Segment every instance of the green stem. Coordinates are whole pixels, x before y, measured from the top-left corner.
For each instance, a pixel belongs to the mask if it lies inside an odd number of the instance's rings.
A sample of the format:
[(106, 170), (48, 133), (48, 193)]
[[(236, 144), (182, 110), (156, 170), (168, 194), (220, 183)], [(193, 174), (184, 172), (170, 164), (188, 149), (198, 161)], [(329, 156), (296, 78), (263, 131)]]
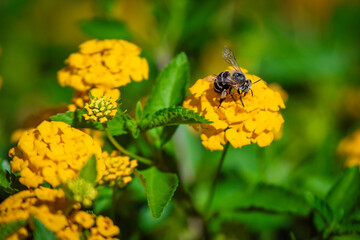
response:
[(208, 211), (208, 210), (211, 206), (215, 190), (217, 181), (219, 177), (224, 160), (229, 146), (230, 145), (229, 142), (227, 142), (222, 153), (219, 163), (217, 167), (217, 169), (216, 174), (211, 186), (209, 197), (205, 206), (206, 206), (205, 210)]
[(137, 155), (133, 153), (128, 151), (121, 146), (112, 135), (105, 127), (104, 129), (106, 134), (110, 141), (119, 151), (128, 156), (137, 160), (138, 161), (148, 165), (153, 165), (153, 163), (152, 161), (148, 159)]

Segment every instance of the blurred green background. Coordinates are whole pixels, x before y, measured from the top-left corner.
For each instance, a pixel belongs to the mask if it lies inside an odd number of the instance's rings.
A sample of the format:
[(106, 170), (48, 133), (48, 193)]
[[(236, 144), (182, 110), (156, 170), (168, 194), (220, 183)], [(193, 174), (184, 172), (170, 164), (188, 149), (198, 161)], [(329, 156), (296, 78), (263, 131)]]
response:
[[(0, 95), (0, 158), (7, 159), (12, 131), (22, 127), (27, 118), (38, 113), (43, 109), (69, 103), (73, 90), (69, 88), (63, 88), (57, 83), (56, 72), (64, 66), (64, 60), (72, 53), (77, 51), (80, 44), (89, 39), (121, 38), (131, 41), (141, 47), (150, 65), (150, 79), (139, 83), (132, 83), (120, 89), (125, 109), (131, 111), (139, 99), (148, 95), (158, 72), (179, 52), (183, 51), (189, 56), (192, 82), (207, 75), (220, 72), (227, 66), (220, 54), (225, 43), (233, 50), (240, 65), (270, 83), (278, 83), (287, 93), (286, 109), (282, 111), (285, 120), (282, 138), (264, 149), (254, 145), (229, 150), (214, 202), (214, 208), (222, 206), (224, 199), (241, 199), (241, 191), (259, 182), (270, 183), (294, 189), (302, 193), (311, 192), (323, 197), (344, 169), (344, 160), (335, 153), (339, 141), (360, 127), (360, 43), (360, 2), (356, 0), (295, 0), (253, 1), (217, 0), (199, 1), (181, 0), (159, 1), (137, 0), (65, 0), (59, 1), (37, 0), (1, 0), (0, 5), (0, 75), (3, 79)], [(143, 196), (138, 190), (140, 184), (134, 180), (120, 200), (128, 207), (118, 212), (122, 239), (196, 239), (200, 226), (196, 218), (187, 218), (175, 203), (171, 203), (161, 220), (152, 220)], [(223, 216), (212, 223), (211, 229), (218, 239), (264, 239), (288, 239), (291, 231), (300, 239), (305, 239), (313, 229), (307, 218), (293, 218), (287, 214), (277, 215), (265, 213), (247, 212), (231, 216)], [(185, 127), (180, 127), (167, 147), (167, 152), (176, 154), (183, 181), (199, 208), (203, 205), (221, 153), (207, 151), (201, 144), (199, 137)]]

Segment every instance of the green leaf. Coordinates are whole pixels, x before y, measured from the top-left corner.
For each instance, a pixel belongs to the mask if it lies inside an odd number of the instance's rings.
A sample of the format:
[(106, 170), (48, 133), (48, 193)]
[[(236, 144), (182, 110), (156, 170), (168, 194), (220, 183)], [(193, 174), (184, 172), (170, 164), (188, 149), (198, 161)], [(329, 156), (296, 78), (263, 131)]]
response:
[(56, 240), (58, 239), (53, 232), (45, 227), (38, 219), (34, 217), (34, 227), (35, 225), (34, 234), (34, 240)]
[(103, 130), (102, 124), (99, 122), (86, 121), (83, 117), (83, 114), (85, 114), (88, 112), (84, 109), (78, 109), (74, 112), (68, 111), (64, 113), (57, 114), (53, 116), (50, 117), (51, 120), (56, 121), (61, 121), (66, 123), (76, 128), (89, 128), (99, 130)]
[(344, 223), (346, 224), (341, 224), (341, 226), (337, 229), (336, 233), (344, 234), (349, 233), (360, 233), (360, 224), (358, 223)]
[(124, 23), (114, 19), (104, 19), (97, 18), (90, 20), (86, 20), (80, 21), (80, 27), (83, 32), (88, 35), (95, 38), (100, 39), (130, 39), (131, 35), (129, 31)]
[(352, 213), (359, 199), (360, 179), (359, 167), (354, 167), (352, 168), (348, 168), (338, 181), (334, 185), (330, 190), (326, 197), (326, 200), (333, 212), (336, 219), (340, 220)]
[(27, 223), (27, 221), (21, 220), (17, 220), (19, 221), (14, 221), (4, 224), (3, 223), (0, 227), (0, 240), (3, 240), (10, 236), (14, 233), (20, 228), (26, 225)]
[(333, 221), (333, 213), (330, 207), (327, 202), (320, 198), (316, 196), (311, 193), (307, 193), (306, 196), (306, 198), (310, 204), (314, 207), (327, 223), (329, 223)]
[(304, 216), (306, 216), (310, 213), (311, 207), (306, 200), (304, 196), (283, 187), (269, 184), (259, 183), (255, 188), (251, 189), (246, 193), (241, 194), (237, 201), (230, 203), (226, 204), (225, 208), (234, 208), (239, 211), (257, 210), (261, 211), (277, 213), (289, 213)]
[(140, 131), (138, 127), (137, 122), (129, 116), (128, 117), (125, 124), (126, 127), (130, 132), (135, 139), (139, 137)]
[(146, 115), (141, 121), (139, 125), (142, 130), (145, 130), (162, 126), (170, 126), (182, 124), (208, 124), (213, 122), (206, 119), (198, 113), (180, 106), (175, 106), (173, 107), (166, 108), (156, 111), (155, 113)]
[(172, 137), (173, 135), (176, 131), (178, 127), (178, 125), (174, 125), (176, 126), (169, 126), (162, 129), (160, 137), (160, 146), (164, 146)]
[(95, 183), (96, 181), (97, 176), (96, 161), (96, 157), (93, 155), (82, 168), (79, 173), (79, 177), (80, 177), (87, 181), (91, 183)]
[(136, 107), (136, 119), (139, 123), (140, 122), (143, 116), (143, 109), (140, 101), (138, 101)]
[(356, 234), (352, 234), (350, 235), (335, 236), (331, 238), (329, 239), (331, 240), (358, 240), (360, 239), (360, 235)]
[(284, 188), (280, 186), (271, 185), (267, 184), (258, 184), (252, 193), (252, 205), (258, 207), (278, 212), (286, 212), (303, 216), (307, 216), (310, 213), (311, 207), (306, 200), (304, 196), (297, 193), (289, 189)]
[(6, 171), (0, 171), (0, 189), (8, 193), (13, 194), (22, 190), (26, 189), (26, 187), (21, 184), (18, 179), (15, 175)]
[(9, 176), (9, 172), (5, 171), (0, 171), (0, 188), (7, 192), (7, 189), (11, 191), (12, 190), (11, 187), (11, 182), (8, 176)]
[(262, 183), (259, 183), (254, 187), (247, 189), (240, 188), (240, 189), (234, 191), (228, 190), (224, 185), (225, 190), (219, 189), (216, 192), (213, 205), (213, 209), (218, 212), (233, 212), (237, 211), (242, 212), (247, 212), (256, 211), (270, 213), (288, 213), (303, 216), (309, 215), (311, 208), (304, 195), (298, 193), (280, 186)]
[[(156, 83), (152, 92), (149, 99), (146, 104), (142, 115), (152, 114), (157, 111), (161, 109), (182, 104), (185, 98), (186, 94), (186, 87), (189, 81), (189, 65), (188, 60), (185, 53), (180, 53), (160, 72), (157, 78)], [(170, 130), (167, 127), (159, 129), (159, 130), (154, 139), (161, 139), (160, 143), (158, 147), (165, 144), (167, 140), (171, 138), (175, 128), (170, 126)], [(163, 136), (166, 135), (166, 138)]]
[(144, 110), (144, 115), (151, 114), (158, 110), (181, 104), (182, 104), (186, 94), (186, 86), (189, 80), (189, 65), (188, 60), (185, 53), (181, 53), (175, 57), (158, 75), (154, 89), (153, 89), (149, 99), (146, 104)]
[(120, 111), (120, 109), (118, 109), (116, 114), (115, 117), (107, 122), (107, 130), (114, 136), (125, 134), (128, 132), (125, 125), (127, 120), (123, 112)]
[(146, 193), (149, 207), (152, 215), (156, 219), (160, 218), (165, 208), (170, 201), (173, 196), (176, 189), (178, 185), (178, 178), (176, 174), (172, 173), (166, 173), (159, 171), (156, 167), (152, 167), (145, 170), (140, 171), (136, 171), (136, 175), (138, 176), (142, 183), (145, 188)]

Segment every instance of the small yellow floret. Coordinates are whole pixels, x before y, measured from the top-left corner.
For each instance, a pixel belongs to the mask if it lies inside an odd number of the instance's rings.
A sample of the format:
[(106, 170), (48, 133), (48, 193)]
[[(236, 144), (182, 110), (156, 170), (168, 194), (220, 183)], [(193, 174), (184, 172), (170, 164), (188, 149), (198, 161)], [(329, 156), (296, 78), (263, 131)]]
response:
[(84, 120), (98, 121), (102, 123), (104, 123), (111, 119), (116, 115), (117, 109), (117, 103), (111, 97), (109, 98), (105, 96), (101, 96), (103, 97), (95, 97), (91, 98), (89, 103), (86, 103), (84, 108), (87, 110), (87, 114), (82, 115), (86, 119)]
[(110, 155), (106, 152), (103, 152), (102, 160), (104, 161), (105, 169), (103, 175), (103, 179), (99, 180), (99, 184), (108, 184), (112, 185), (116, 184), (121, 187), (126, 186), (132, 179), (131, 175), (138, 164), (136, 160), (132, 160), (127, 156), (121, 156), (119, 151), (114, 151)]

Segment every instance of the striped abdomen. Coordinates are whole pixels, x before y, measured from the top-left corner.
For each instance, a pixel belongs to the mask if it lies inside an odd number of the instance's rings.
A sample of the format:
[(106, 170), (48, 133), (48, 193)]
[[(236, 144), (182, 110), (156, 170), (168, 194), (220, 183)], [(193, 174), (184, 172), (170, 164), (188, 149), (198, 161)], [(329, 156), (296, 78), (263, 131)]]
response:
[(230, 72), (228, 71), (223, 71), (225, 72), (221, 72), (216, 78), (214, 82), (214, 90), (218, 93), (222, 93), (222, 92), (230, 87), (229, 83), (226, 83), (225, 80), (226, 79), (230, 76)]

